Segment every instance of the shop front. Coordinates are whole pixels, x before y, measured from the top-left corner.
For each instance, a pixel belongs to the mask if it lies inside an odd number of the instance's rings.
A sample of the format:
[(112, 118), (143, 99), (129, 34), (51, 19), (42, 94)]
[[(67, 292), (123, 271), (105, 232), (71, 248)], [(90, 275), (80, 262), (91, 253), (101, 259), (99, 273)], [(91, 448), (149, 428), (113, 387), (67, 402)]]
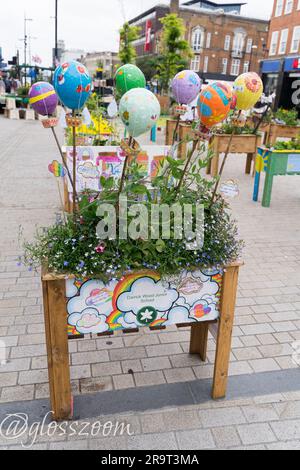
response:
[(265, 94), (269, 95), (276, 92), (275, 109), (280, 108), (289, 109), (298, 108), (300, 117), (300, 57), (289, 57), (289, 58), (278, 60), (267, 60), (262, 63), (261, 72), (264, 85)]

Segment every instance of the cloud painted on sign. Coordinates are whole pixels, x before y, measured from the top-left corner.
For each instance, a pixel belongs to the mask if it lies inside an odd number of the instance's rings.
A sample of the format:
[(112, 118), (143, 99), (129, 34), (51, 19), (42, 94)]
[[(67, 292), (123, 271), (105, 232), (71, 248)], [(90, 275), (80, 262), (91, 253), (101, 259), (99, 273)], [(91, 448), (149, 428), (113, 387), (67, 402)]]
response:
[(131, 290), (120, 295), (117, 301), (117, 306), (118, 310), (124, 313), (128, 312), (132, 312), (136, 315), (142, 307), (150, 306), (159, 312), (165, 312), (169, 311), (178, 298), (179, 295), (176, 289), (164, 286), (161, 281), (155, 282), (152, 278), (144, 277), (135, 281), (131, 286)]
[(106, 285), (100, 280), (90, 280), (83, 284), (80, 290), (80, 295), (74, 297), (70, 299), (67, 305), (67, 310), (69, 315), (70, 315), (76, 312), (82, 312), (88, 307), (93, 307), (97, 311), (99, 315), (109, 316), (113, 310), (112, 300), (112, 296), (115, 288), (117, 284), (117, 281), (112, 281)]
[(75, 326), (77, 331), (81, 334), (97, 334), (102, 333), (108, 331), (109, 327), (106, 321), (106, 315), (100, 315), (96, 309), (88, 308), (80, 313), (74, 313), (69, 316), (68, 323), (73, 326)]

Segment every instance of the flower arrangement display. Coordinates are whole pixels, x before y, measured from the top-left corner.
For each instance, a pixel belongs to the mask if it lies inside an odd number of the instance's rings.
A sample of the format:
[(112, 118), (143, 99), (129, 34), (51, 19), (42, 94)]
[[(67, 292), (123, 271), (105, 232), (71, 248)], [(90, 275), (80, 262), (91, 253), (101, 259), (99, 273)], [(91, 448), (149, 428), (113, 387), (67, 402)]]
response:
[[(184, 161), (175, 159), (171, 153), (164, 161), (159, 163), (159, 169), (154, 175), (146, 177), (143, 170), (135, 158), (140, 148), (135, 138), (150, 130), (160, 116), (160, 107), (155, 95), (143, 88), (132, 88), (123, 95), (119, 107), (120, 116), (129, 134), (129, 140), (123, 141), (126, 157), (124, 161), (122, 175), (119, 179), (101, 176), (101, 193), (84, 192), (78, 195), (75, 187), (73, 214), (64, 218), (54, 225), (37, 231), (35, 242), (25, 244), (24, 262), (32, 269), (45, 264), (51, 272), (62, 274), (70, 273), (81, 278), (89, 276), (108, 281), (131, 271), (145, 269), (155, 270), (164, 275), (180, 273), (183, 269), (222, 267), (236, 260), (240, 255), (243, 244), (238, 238), (237, 226), (230, 214), (228, 204), (218, 192), (219, 179), (207, 179), (202, 174), (212, 156), (204, 143), (199, 147), (199, 138), (212, 132), (212, 129), (226, 119), (234, 105), (238, 106), (238, 118), (241, 122), (241, 108), (249, 106), (258, 96), (261, 88), (256, 75), (251, 74), (237, 81), (236, 92), (221, 82), (204, 88), (199, 97), (200, 130), (198, 125), (193, 125), (194, 132), (193, 145)], [(138, 203), (141, 207), (141, 217), (147, 217), (151, 221), (155, 205), (159, 204), (171, 207), (177, 204), (182, 210), (187, 204), (203, 206), (204, 215), (204, 240), (201, 248), (187, 249), (187, 245), (192, 241), (188, 239), (177, 239), (171, 236), (176, 215), (171, 211), (170, 220), (171, 234), (169, 238), (162, 237), (163, 222), (160, 218), (156, 228), (159, 236), (153, 237), (151, 224), (135, 239), (118, 237), (122, 219), (126, 219), (128, 225), (136, 223), (136, 216), (132, 212), (132, 206)], [(114, 235), (103, 239), (98, 235), (97, 228), (100, 220), (99, 211), (108, 204), (115, 206), (117, 217)], [(183, 91), (180, 90), (180, 81), (175, 79), (176, 95), (184, 102), (182, 95), (194, 96), (199, 85), (192, 74), (186, 73), (186, 80), (182, 81)], [(225, 123), (223, 127), (224, 132), (234, 134), (239, 129), (248, 130), (242, 126)], [(67, 84), (58, 75), (56, 87), (60, 90), (60, 99), (63, 94), (60, 83)], [(120, 197), (126, 198), (127, 206), (120, 214)], [(191, 228), (195, 228), (197, 214), (193, 214)], [(245, 82), (246, 100), (240, 90)], [(227, 151), (221, 170), (222, 174), (227, 156)], [(77, 137), (73, 127), (72, 137)], [(61, 73), (66, 79), (64, 68)], [(71, 93), (68, 87), (64, 92)]]

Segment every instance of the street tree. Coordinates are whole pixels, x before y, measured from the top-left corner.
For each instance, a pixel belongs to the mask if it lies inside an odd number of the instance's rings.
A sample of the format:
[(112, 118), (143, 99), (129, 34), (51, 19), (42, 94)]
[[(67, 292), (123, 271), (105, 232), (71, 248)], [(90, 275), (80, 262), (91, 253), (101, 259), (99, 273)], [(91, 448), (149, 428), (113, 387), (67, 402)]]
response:
[(188, 41), (184, 40), (186, 29), (183, 20), (176, 14), (171, 13), (160, 20), (163, 25), (163, 29), (159, 46), (160, 51), (157, 60), (157, 71), (158, 69), (157, 78), (162, 92), (168, 92), (170, 81), (179, 71), (187, 67), (190, 59), (193, 57), (193, 53)]
[(123, 64), (135, 63), (136, 56), (136, 52), (134, 47), (133, 47), (132, 43), (139, 38), (140, 32), (140, 28), (136, 26), (131, 26), (127, 21), (120, 31), (120, 47), (119, 56), (122, 63)]

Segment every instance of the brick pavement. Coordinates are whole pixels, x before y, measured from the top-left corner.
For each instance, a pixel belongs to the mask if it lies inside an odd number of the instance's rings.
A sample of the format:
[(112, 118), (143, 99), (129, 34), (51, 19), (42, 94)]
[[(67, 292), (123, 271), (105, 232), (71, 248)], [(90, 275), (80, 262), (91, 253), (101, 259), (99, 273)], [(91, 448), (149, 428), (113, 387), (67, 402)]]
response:
[[(0, 202), (0, 341), (6, 342), (8, 363), (0, 368), (0, 404), (48, 397), (47, 371), (40, 281), (37, 274), (17, 265), (19, 224), (27, 238), (33, 235), (36, 225), (47, 225), (54, 220), (59, 204), (56, 186), (47, 170), (47, 164), (58, 156), (52, 136), (37, 123), (8, 121), (0, 118), (1, 149), (0, 154), (1, 173)], [(231, 155), (226, 171), (226, 175), (240, 180), (241, 196), (232, 203), (234, 216), (238, 219), (241, 235), (246, 241), (244, 256), (246, 266), (241, 270), (231, 359), (230, 376), (297, 368), (292, 361), (293, 343), (300, 340), (300, 237), (300, 187), (298, 177), (275, 178), (271, 209), (266, 209), (252, 202), (253, 179), (243, 174), (244, 157)], [(55, 449), (64, 446), (100, 448), (186, 448), (238, 448), (242, 447), (275, 448), (300, 448), (300, 394), (283, 394), (272, 397), (254, 397), (241, 404), (232, 402), (208, 403), (194, 407), (139, 414), (128, 418), (136, 420), (135, 436), (92, 440), (48, 442), (41, 444)], [(77, 394), (188, 381), (212, 377), (215, 344), (211, 337), (209, 342), (208, 364), (202, 365), (197, 358), (188, 356), (189, 331), (172, 328), (159, 333), (144, 330), (138, 334), (126, 336), (119, 333), (111, 338), (93, 338), (70, 342), (70, 356), (73, 391)]]

